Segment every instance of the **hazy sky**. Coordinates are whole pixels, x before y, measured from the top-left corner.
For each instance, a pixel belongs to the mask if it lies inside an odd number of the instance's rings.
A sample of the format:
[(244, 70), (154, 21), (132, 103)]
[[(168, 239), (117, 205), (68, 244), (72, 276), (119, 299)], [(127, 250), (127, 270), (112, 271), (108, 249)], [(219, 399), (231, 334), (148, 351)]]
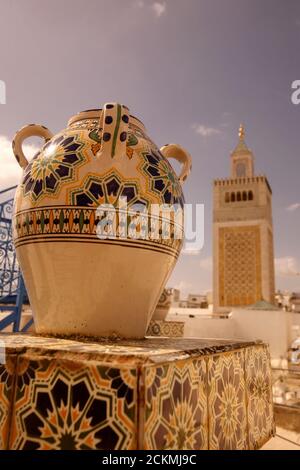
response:
[(182, 255), (169, 283), (196, 294), (211, 289), (212, 179), (229, 175), (229, 156), (237, 141), (237, 129), (241, 121), (246, 125), (246, 142), (256, 156), (256, 173), (266, 173), (273, 189), (273, 207), (277, 277), (277, 287), (300, 290), (300, 277), (293, 276), (293, 272), (300, 271), (300, 190), (300, 163), (299, 142), (300, 107), (291, 103), (291, 83), (300, 77), (300, 0), (168, 0), (155, 2), (150, 0), (0, 0), (0, 80), (5, 81), (7, 89), (7, 105), (0, 104), (0, 189), (18, 180), (17, 165), (11, 156), (10, 142), (15, 131), (26, 123), (43, 123), (54, 132), (61, 130), (70, 116), (83, 109), (98, 107), (109, 101), (119, 101), (129, 106), (131, 112), (141, 118), (154, 142), (160, 146), (169, 142), (176, 142), (187, 148), (193, 157), (193, 171), (184, 188), (187, 202), (205, 204), (205, 245), (199, 256)]

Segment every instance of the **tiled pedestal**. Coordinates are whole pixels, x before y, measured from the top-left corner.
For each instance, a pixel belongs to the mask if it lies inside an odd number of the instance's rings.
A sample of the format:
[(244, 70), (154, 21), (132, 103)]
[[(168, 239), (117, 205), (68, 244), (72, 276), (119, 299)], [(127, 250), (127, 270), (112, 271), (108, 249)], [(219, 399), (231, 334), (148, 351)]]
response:
[(149, 338), (142, 341), (120, 341), (113, 343), (83, 342), (17, 334), (0, 334), (0, 340), (6, 344), (6, 364), (0, 366), (0, 444), (2, 449), (212, 449), (251, 449), (261, 447), (274, 433), (273, 411), (271, 389), (270, 361), (267, 347), (262, 343), (237, 343), (215, 340), (171, 339)]

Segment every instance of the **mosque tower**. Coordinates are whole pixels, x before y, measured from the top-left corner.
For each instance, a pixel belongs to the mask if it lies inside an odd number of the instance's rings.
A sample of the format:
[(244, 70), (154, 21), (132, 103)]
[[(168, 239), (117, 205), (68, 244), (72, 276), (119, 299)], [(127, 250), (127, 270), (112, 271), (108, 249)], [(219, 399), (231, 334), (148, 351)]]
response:
[(272, 191), (266, 176), (255, 176), (254, 167), (254, 155), (245, 143), (245, 128), (241, 125), (239, 129), (239, 142), (231, 154), (231, 178), (214, 180), (213, 195), (213, 299), (215, 312), (229, 311), (233, 307), (241, 307), (251, 305), (263, 300), (270, 303), (274, 303), (275, 288), (274, 273), (273, 231), (272, 212)]

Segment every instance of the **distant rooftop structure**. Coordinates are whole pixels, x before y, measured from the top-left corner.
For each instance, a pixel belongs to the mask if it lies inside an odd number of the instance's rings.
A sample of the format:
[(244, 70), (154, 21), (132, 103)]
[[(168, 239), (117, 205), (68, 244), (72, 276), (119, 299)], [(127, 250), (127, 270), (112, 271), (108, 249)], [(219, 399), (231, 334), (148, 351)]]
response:
[(249, 310), (253, 310), (270, 311), (278, 311), (281, 309), (276, 306), (266, 301), (262, 300), (261, 300), (252, 305), (249, 306), (245, 309)]

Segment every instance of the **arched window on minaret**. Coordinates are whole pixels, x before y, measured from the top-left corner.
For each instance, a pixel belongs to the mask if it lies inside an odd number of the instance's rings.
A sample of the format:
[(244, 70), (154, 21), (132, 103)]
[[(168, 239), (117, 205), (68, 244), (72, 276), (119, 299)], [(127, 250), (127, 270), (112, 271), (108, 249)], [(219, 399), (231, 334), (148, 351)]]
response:
[(241, 201), (241, 193), (239, 192), (237, 192), (237, 201)]
[(253, 200), (253, 192), (250, 190), (248, 193), (248, 200), (251, 201)]
[(235, 202), (236, 198), (235, 199), (235, 194), (233, 191), (231, 194), (231, 202)]
[(242, 194), (243, 198), (242, 196), (243, 200), (243, 201), (247, 201), (247, 192), (245, 191), (243, 191), (243, 196)]

